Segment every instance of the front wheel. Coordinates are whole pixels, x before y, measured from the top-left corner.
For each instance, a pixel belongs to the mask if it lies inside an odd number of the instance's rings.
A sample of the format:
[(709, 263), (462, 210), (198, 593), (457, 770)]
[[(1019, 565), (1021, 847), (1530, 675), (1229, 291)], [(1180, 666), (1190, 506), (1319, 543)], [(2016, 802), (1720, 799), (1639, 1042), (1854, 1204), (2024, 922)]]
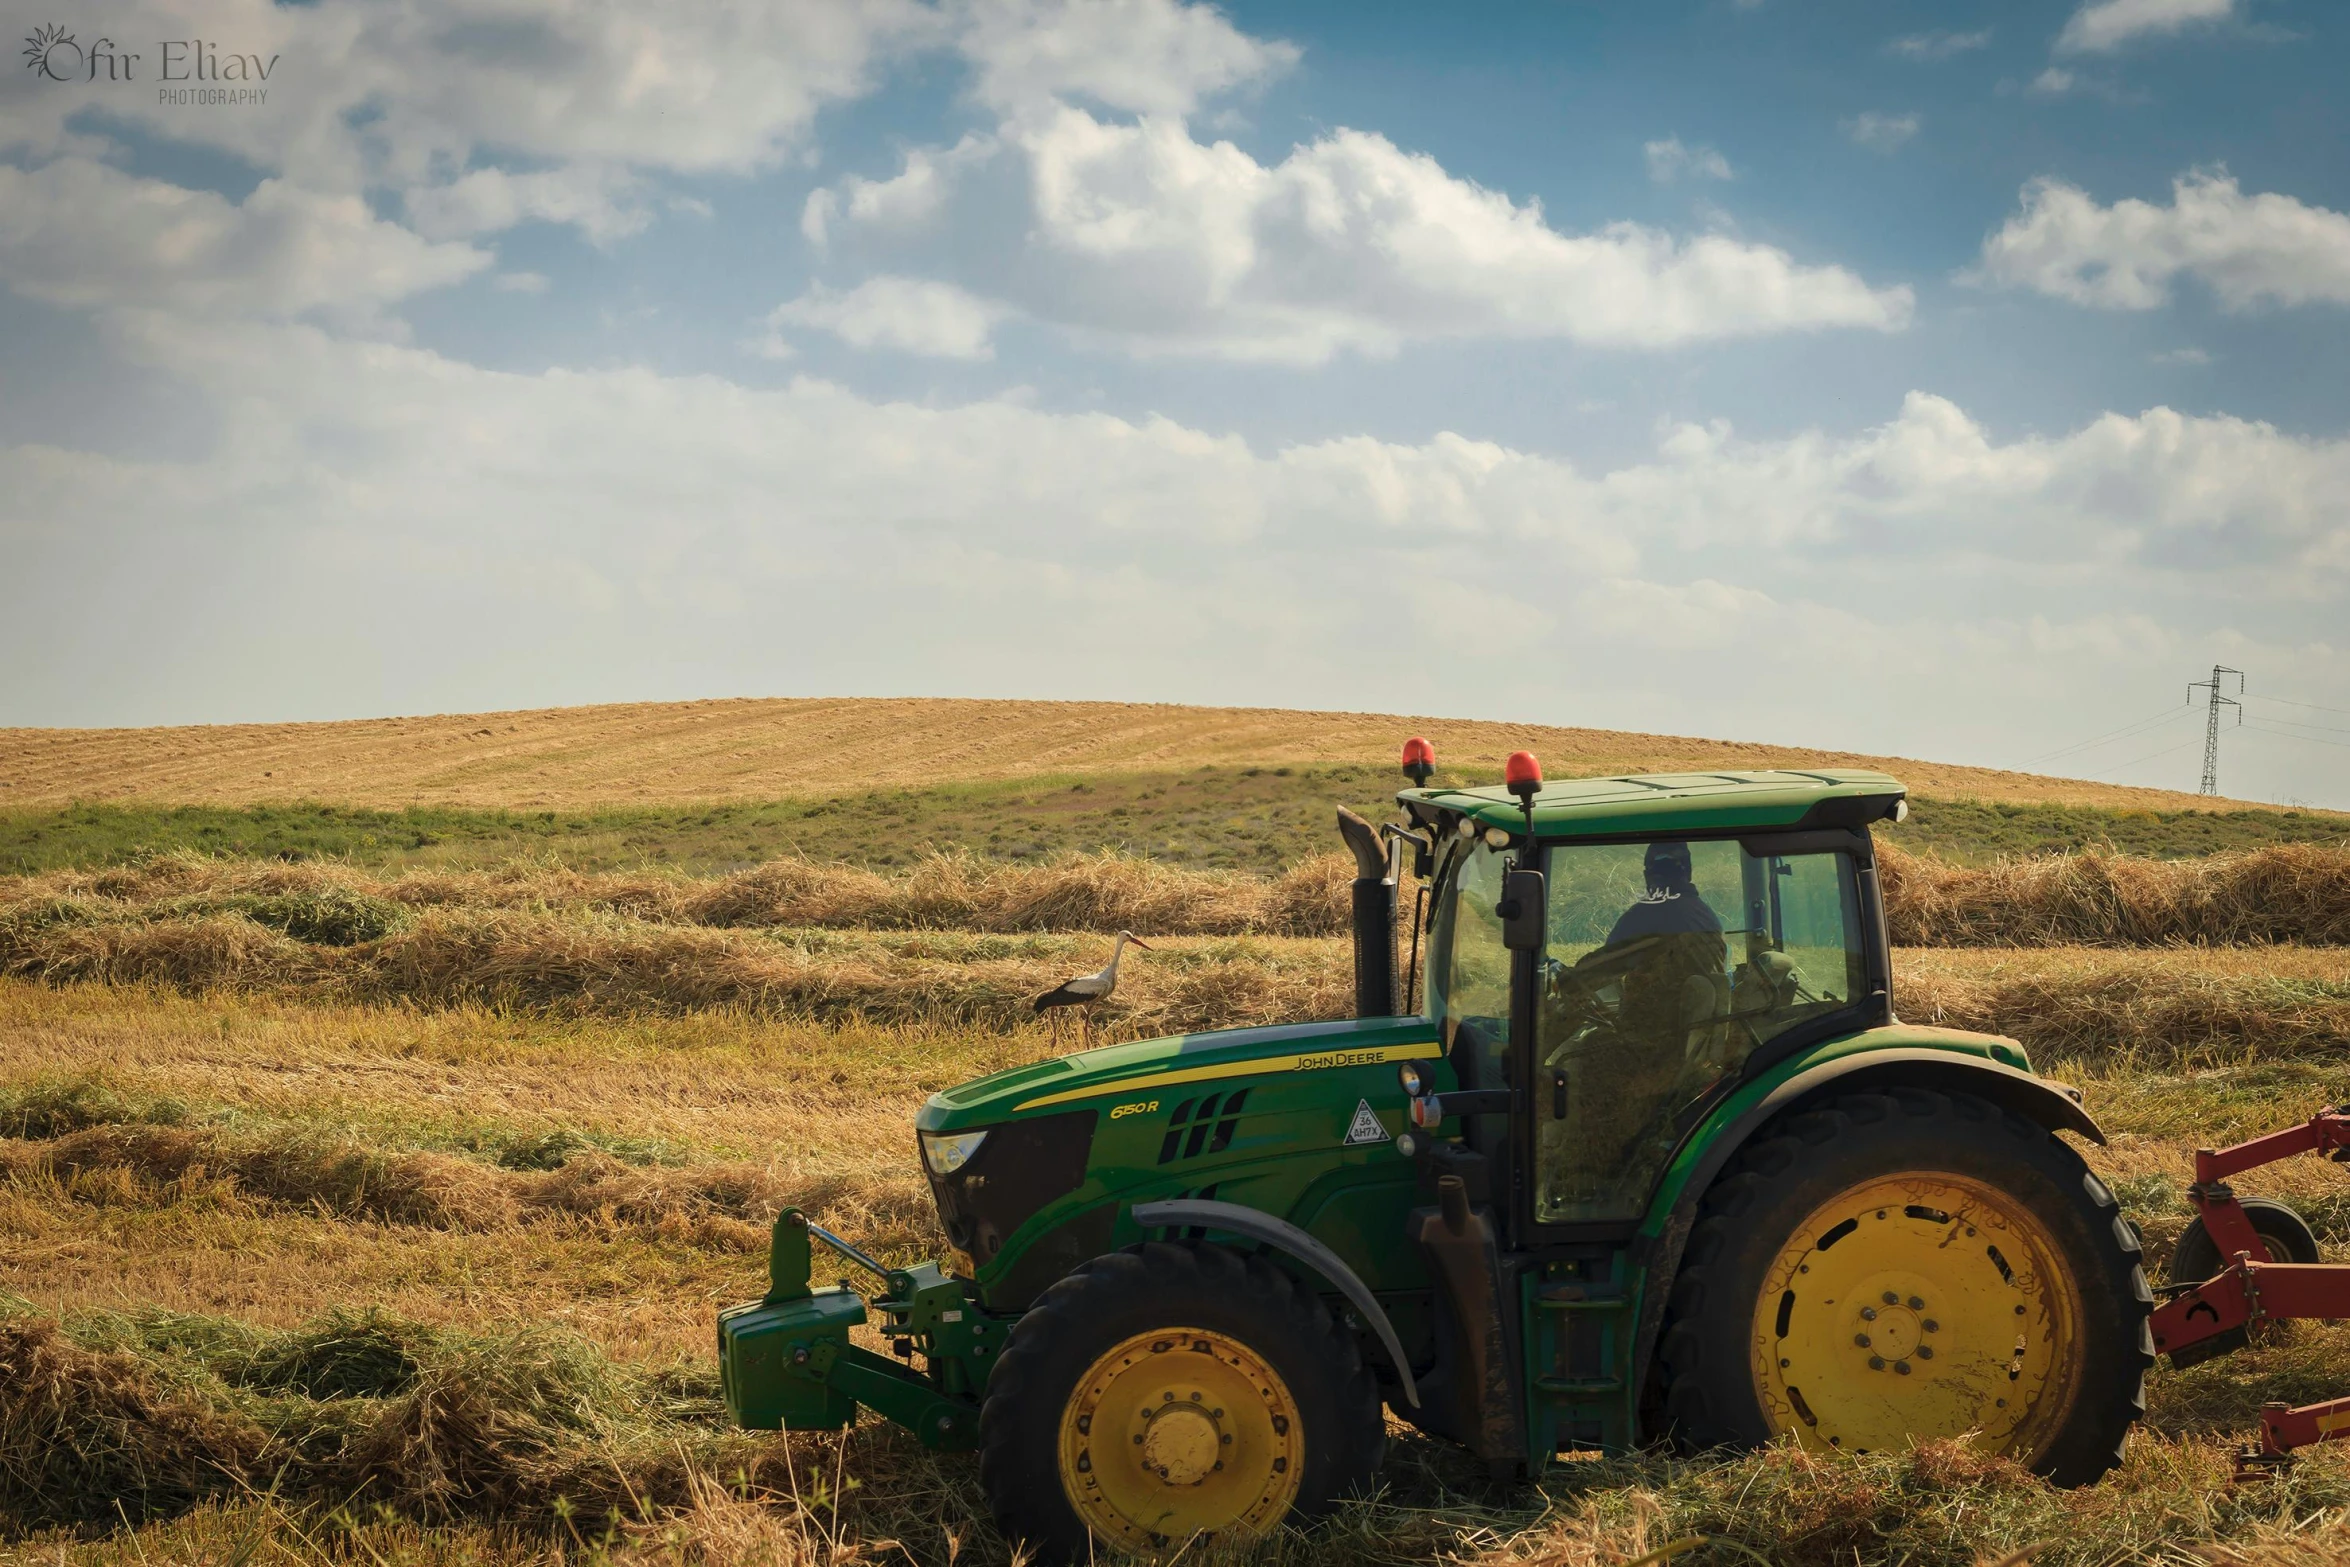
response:
[(1150, 1551), (1198, 1537), (1246, 1537), (1325, 1514), (1345, 1493), (1369, 1489), (1385, 1447), (1377, 1389), (1353, 1342), (1312, 1294), (1271, 1263), (1214, 1245), (1151, 1244), (1093, 1259), (1053, 1286), (1020, 1321), (991, 1376), (981, 1414), (983, 1488), (1004, 1531), (1050, 1559), (1084, 1559), (1090, 1534), (1119, 1550)]
[(1662, 1346), (1668, 1410), (1681, 1437), (1699, 1446), (1756, 1445), (1789, 1438), (1808, 1448), (1866, 1453), (1964, 1435), (2060, 1484), (2087, 1483), (2110, 1469), (2143, 1405), (2143, 1375), (2153, 1361), (2147, 1288), (2135, 1232), (2077, 1153), (2043, 1129), (1968, 1095), (1899, 1089), (1841, 1097), (1768, 1126), (1706, 1195), (1672, 1294)]

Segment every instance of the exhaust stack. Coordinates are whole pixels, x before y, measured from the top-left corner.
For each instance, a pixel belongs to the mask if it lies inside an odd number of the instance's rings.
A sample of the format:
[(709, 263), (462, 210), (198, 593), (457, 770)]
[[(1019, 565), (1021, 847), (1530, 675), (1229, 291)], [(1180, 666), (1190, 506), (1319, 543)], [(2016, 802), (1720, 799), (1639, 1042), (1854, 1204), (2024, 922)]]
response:
[(1361, 816), (1341, 806), (1337, 811), (1339, 830), (1356, 859), (1358, 874), (1352, 885), (1352, 929), (1357, 1017), (1391, 1017), (1395, 1011), (1395, 941), (1396, 885), (1394, 869), (1376, 828)]

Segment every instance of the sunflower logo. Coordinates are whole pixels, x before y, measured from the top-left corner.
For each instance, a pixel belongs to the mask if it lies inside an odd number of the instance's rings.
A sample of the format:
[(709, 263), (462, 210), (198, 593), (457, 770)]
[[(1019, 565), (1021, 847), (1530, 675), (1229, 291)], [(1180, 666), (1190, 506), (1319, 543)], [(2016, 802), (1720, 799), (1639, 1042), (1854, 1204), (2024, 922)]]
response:
[(78, 72), (82, 59), (82, 52), (72, 36), (61, 27), (53, 24), (39, 28), (28, 36), (24, 53), (27, 66), (50, 80), (65, 81)]

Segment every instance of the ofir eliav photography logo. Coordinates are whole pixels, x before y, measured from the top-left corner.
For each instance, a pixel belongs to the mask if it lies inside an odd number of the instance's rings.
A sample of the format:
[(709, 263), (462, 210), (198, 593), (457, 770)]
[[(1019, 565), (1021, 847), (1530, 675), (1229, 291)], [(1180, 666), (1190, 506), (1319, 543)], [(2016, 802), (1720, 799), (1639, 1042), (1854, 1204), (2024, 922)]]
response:
[(63, 27), (49, 23), (28, 34), (24, 52), (26, 66), (43, 80), (59, 83), (155, 83), (159, 103), (172, 106), (259, 106), (267, 102), (269, 77), (281, 56), (239, 51), (202, 38), (159, 41), (143, 51), (127, 50), (101, 35), (85, 45)]

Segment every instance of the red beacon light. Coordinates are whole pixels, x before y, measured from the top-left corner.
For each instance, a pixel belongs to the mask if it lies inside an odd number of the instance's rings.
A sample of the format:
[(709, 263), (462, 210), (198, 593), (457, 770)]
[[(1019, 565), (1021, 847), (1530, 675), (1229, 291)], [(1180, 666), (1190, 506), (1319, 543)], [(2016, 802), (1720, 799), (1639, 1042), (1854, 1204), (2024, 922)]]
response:
[(1401, 761), (1402, 770), (1413, 782), (1416, 787), (1425, 787), (1434, 769), (1433, 748), (1426, 739), (1414, 735), (1403, 743)]
[(1507, 789), (1530, 809), (1533, 796), (1542, 788), (1542, 775), (1539, 762), (1531, 752), (1521, 750), (1510, 754), (1504, 762), (1504, 781)]

